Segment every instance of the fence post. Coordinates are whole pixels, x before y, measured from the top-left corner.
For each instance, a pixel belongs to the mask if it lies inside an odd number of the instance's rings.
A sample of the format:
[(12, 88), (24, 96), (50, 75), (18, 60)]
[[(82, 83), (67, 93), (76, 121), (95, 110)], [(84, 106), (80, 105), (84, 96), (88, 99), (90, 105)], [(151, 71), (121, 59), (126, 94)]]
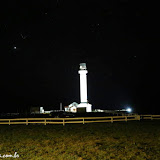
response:
[(45, 126), (46, 124), (46, 117), (45, 119)]
[(83, 124), (85, 124), (84, 119), (83, 117)]
[(125, 116), (125, 120), (127, 123), (127, 116)]
[(139, 120), (141, 120), (141, 116), (139, 115), (137, 115), (137, 120), (141, 121)]
[(26, 125), (28, 125), (28, 119), (26, 119)]
[(65, 119), (63, 119), (63, 127), (65, 124)]
[(153, 120), (152, 114), (151, 116), (151, 120)]
[(111, 123), (113, 123), (113, 117), (111, 117)]
[(10, 118), (9, 120), (9, 126), (10, 124)]

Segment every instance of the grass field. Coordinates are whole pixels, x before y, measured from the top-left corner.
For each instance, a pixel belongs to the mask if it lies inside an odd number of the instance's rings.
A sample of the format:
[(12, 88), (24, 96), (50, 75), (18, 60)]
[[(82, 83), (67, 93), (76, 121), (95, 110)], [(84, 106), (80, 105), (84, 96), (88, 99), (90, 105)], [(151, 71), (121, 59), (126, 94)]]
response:
[[(9, 154), (13, 155), (16, 151), (20, 157), (15, 159), (21, 159), (30, 160), (28, 159), (38, 160), (83, 160), (105, 160), (109, 159), (116, 160), (160, 160), (160, 121), (154, 121), (146, 121), (124, 122), (106, 123), (80, 124), (69, 124), (64, 126), (60, 125), (18, 125), (0, 125), (0, 152), (1, 156), (5, 154)], [(13, 159), (15, 158), (4, 158), (7, 159)]]

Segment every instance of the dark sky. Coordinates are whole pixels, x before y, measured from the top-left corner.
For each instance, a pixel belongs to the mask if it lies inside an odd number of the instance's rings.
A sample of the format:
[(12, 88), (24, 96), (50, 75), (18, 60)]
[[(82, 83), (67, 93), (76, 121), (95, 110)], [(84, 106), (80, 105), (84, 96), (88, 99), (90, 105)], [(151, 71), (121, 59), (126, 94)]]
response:
[(6, 4), (1, 4), (0, 34), (1, 44), (0, 52), (1, 70), (0, 82), (1, 88), (1, 102), (0, 106), (1, 110), (11, 111), (15, 111), (17, 107), (24, 108), (30, 106), (43, 106), (47, 109), (58, 109), (61, 101), (65, 107), (74, 101), (80, 103), (79, 92), (79, 63), (86, 63), (88, 70), (88, 99), (94, 108), (108, 109), (121, 108), (128, 106), (133, 107), (136, 112), (152, 112), (157, 113), (160, 107), (155, 104), (159, 101), (156, 98), (158, 87), (158, 72), (159, 36), (158, 15), (157, 10), (153, 4), (131, 2), (126, 0), (122, 0), (118, 2), (110, 1), (92, 0), (78, 1), (62, 0), (16, 1), (6, 1)]

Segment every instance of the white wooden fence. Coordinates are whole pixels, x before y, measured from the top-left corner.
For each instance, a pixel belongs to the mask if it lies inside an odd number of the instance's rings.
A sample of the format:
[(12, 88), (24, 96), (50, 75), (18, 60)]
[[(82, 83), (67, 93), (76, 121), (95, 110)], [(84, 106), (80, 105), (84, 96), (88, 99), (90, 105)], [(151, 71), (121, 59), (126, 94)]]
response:
[(126, 121), (138, 120), (140, 121), (142, 119), (152, 119), (150, 120), (156, 119), (160, 119), (160, 115), (133, 115), (131, 116), (118, 116), (100, 117), (89, 117), (71, 118), (25, 118), (7, 119), (0, 119), (0, 124), (9, 124), (7, 125), (16, 124), (27, 124), (25, 125), (32, 124), (45, 124), (43, 125), (50, 124), (62, 124), (64, 125), (70, 123), (83, 123), (81, 124), (90, 123), (106, 122), (110, 122), (112, 123), (116, 121)]
[(160, 115), (140, 115), (141, 119), (148, 119), (153, 120), (158, 119), (156, 120), (160, 119)]

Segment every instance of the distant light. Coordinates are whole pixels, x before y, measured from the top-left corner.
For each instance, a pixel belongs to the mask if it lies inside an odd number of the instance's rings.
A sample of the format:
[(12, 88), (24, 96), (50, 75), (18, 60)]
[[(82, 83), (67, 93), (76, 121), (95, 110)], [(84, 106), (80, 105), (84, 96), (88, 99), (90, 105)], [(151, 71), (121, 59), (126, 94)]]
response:
[(17, 49), (17, 47), (14, 47), (14, 49)]
[(132, 112), (132, 109), (131, 108), (127, 108), (126, 111), (128, 112)]

